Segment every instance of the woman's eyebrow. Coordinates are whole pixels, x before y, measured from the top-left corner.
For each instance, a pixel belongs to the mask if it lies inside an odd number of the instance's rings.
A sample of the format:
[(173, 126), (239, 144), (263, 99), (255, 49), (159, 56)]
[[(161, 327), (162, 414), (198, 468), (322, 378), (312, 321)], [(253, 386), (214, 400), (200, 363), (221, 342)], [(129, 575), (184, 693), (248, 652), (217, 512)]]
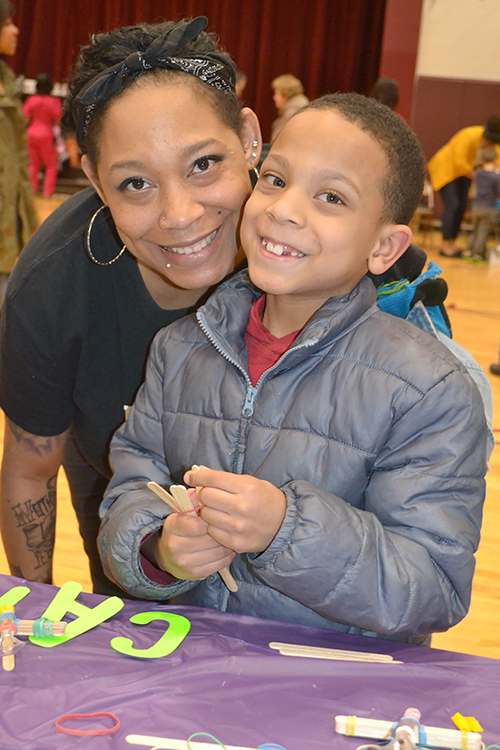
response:
[[(186, 147), (182, 152), (182, 157), (189, 157), (209, 147), (221, 148), (225, 146), (218, 139), (210, 138), (205, 140), (195, 143)], [(140, 161), (131, 160), (129, 161), (122, 161), (111, 164), (110, 171), (125, 169), (138, 170), (145, 169), (146, 165)]]
[(190, 156), (196, 153), (201, 150), (211, 147), (221, 148), (225, 146), (221, 142), (214, 138), (208, 138), (208, 139), (195, 143), (190, 146), (186, 147), (183, 152), (185, 156)]
[(144, 168), (144, 163), (137, 161), (125, 161), (121, 162), (117, 162), (111, 165), (110, 171), (122, 169), (134, 169), (139, 170)]

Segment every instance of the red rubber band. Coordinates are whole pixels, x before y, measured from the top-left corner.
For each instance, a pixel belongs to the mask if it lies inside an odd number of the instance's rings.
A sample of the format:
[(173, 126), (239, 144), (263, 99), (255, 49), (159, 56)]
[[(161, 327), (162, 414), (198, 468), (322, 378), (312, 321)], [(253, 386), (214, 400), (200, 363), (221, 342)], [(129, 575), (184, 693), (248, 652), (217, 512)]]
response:
[[(120, 725), (120, 721), (117, 716), (110, 712), (96, 712), (98, 713), (82, 714), (68, 714), (58, 718), (55, 722), (56, 729), (62, 733), (79, 736), (100, 735), (107, 735), (116, 731)], [(116, 722), (114, 726), (107, 729), (85, 730), (77, 730), (71, 729), (61, 726), (61, 722), (76, 719), (96, 718), (94, 717), (105, 717), (110, 718)]]
[(175, 511), (176, 514), (181, 515), (187, 514), (198, 511), (204, 507), (206, 507), (202, 504), (189, 510), (183, 511)]
[(14, 636), (17, 632), (17, 626), (14, 622), (10, 622), (6, 622), (0, 623), (0, 632), (7, 629), (12, 629), (13, 631)]

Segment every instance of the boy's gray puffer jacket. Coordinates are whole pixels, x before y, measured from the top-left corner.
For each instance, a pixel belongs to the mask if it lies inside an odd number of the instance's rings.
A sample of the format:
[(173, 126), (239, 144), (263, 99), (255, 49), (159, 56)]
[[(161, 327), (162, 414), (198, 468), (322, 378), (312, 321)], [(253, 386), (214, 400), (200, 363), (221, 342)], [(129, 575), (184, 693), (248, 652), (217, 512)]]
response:
[[(198, 605), (242, 614), (404, 640), (418, 640), (426, 634), (447, 629), (462, 619), (468, 610), (485, 490), (487, 428), (480, 394), (463, 367), (443, 345), (413, 325), (377, 310), (375, 288), (366, 277), (349, 295), (329, 299), (306, 325), (290, 349), (252, 386), (247, 373), (247, 352), (244, 341), (250, 306), (259, 295), (243, 272), (221, 285), (199, 312), (160, 330), (153, 343), (144, 384), (127, 421), (112, 440), (111, 462), (115, 472), (100, 510), (103, 518), (99, 541), (105, 572), (128, 592), (140, 598)], [(217, 574), (201, 582), (177, 581), (165, 586), (148, 580), (141, 567), (139, 551), (144, 538), (161, 527), (169, 509), (145, 487), (150, 479), (166, 486), (183, 482), (183, 473), (194, 464), (254, 476), (271, 482), (285, 493), (287, 505), (285, 520), (270, 546), (260, 554), (237, 555), (230, 567), (240, 591), (230, 595)]]

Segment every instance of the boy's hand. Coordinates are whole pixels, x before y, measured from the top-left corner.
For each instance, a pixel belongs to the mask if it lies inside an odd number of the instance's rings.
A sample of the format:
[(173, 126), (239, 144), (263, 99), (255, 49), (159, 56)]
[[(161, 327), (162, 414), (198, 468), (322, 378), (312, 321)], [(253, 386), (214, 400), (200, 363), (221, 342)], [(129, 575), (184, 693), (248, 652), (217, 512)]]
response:
[(231, 550), (224, 547), (207, 534), (207, 523), (200, 518), (192, 514), (181, 515), (173, 513), (166, 518), (158, 545), (157, 553), (158, 561), (163, 569), (175, 577), (182, 580), (201, 580), (229, 565), (235, 557), (235, 553)]
[(199, 512), (202, 520), (208, 524), (207, 534), (221, 545), (238, 553), (254, 552), (259, 553), (267, 548), (277, 533), (284, 519), (286, 508), (286, 499), (284, 493), (269, 482), (246, 475), (239, 475), (221, 471), (216, 471), (202, 467), (198, 470), (186, 472), (183, 481), (192, 486), (201, 486), (198, 497), (204, 506)]

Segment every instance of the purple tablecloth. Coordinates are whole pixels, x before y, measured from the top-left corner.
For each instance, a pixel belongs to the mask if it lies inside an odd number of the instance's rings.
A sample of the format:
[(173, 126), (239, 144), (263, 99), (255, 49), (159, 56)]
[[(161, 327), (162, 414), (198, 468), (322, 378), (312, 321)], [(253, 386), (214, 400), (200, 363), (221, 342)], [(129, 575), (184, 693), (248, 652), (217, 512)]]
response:
[[(126, 605), (112, 619), (74, 639), (53, 648), (41, 648), (29, 642), (16, 655), (15, 671), (0, 671), (0, 748), (31, 750), (122, 750), (134, 747), (124, 741), (128, 734), (144, 734), (186, 740), (193, 732), (208, 732), (225, 744), (255, 748), (260, 744), (274, 742), (290, 750), (356, 750), (363, 740), (334, 734), (334, 716), (340, 714), (396, 721), (410, 705), (420, 708), (423, 724), (453, 728), (450, 718), (455, 712), (476, 717), (484, 729), (483, 738), (487, 746), (498, 740), (500, 707), (500, 661), (372, 639), (188, 607), (170, 607), (148, 602), (124, 600)], [(138, 659), (117, 653), (108, 643), (117, 635), (132, 638), (136, 648), (148, 648), (165, 631), (166, 623), (137, 626), (128, 621), (137, 612), (166, 611), (184, 615), (191, 621), (191, 630), (176, 650), (161, 659)], [(273, 641), (390, 653), (405, 664), (372, 664), (285, 657), (267, 647)], [(115, 734), (90, 738), (63, 735), (55, 729), (54, 720), (67, 713), (114, 712), (122, 724)], [(55, 596), (57, 588), (0, 575), (0, 596), (15, 586), (28, 585), (31, 593), (16, 605), (16, 616), (22, 619), (38, 619)], [(94, 608), (104, 597), (83, 593), (78, 600)]]

